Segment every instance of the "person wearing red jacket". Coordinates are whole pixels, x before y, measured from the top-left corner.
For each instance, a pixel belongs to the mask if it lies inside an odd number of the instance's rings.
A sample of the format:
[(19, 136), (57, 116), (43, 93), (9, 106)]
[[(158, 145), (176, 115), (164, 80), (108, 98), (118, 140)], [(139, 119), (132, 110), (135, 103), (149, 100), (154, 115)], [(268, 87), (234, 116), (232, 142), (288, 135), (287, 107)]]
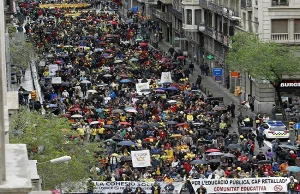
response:
[(166, 131), (162, 130), (159, 130), (159, 135), (162, 140), (166, 139), (167, 135)]
[(184, 162), (184, 167), (186, 171), (186, 172), (190, 172), (192, 168), (190, 164), (188, 162)]

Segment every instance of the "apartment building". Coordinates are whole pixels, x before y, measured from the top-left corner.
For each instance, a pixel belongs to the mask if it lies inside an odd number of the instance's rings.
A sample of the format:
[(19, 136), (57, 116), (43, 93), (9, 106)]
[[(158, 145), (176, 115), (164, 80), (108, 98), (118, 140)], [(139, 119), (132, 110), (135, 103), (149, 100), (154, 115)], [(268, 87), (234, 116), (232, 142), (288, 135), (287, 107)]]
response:
[[(236, 27), (236, 30), (248, 31), (256, 33), (262, 41), (272, 41), (293, 46), (296, 50), (295, 54), (299, 54), (299, 48), (298, 46), (300, 42), (300, 0), (241, 0), (241, 19), (239, 23)], [(267, 82), (263, 80), (256, 80), (246, 73), (241, 74), (240, 84), (243, 92), (242, 99), (246, 99), (249, 94), (256, 97), (255, 106), (256, 110), (260, 110), (262, 112), (269, 112), (272, 106), (276, 101), (276, 96), (273, 87)], [(281, 94), (283, 99), (291, 102), (300, 95), (299, 89), (300, 77), (284, 77), (283, 84), (281, 84)]]

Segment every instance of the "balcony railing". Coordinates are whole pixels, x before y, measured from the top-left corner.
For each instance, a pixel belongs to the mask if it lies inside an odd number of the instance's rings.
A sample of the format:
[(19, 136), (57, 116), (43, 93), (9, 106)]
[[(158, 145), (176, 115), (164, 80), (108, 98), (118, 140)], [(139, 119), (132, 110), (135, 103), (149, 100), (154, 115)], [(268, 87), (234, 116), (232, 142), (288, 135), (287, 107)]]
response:
[(156, 9), (155, 11), (155, 15), (157, 18), (162, 20), (166, 22), (172, 22), (172, 15), (171, 17), (170, 13), (166, 12), (161, 12), (163, 11), (159, 10)]
[(288, 33), (272, 33), (271, 36), (271, 40), (276, 41), (288, 41), (289, 39)]
[(185, 5), (199, 5), (199, 0), (182, 0), (182, 4)]
[(300, 41), (300, 33), (294, 33), (294, 40), (296, 41)]
[(177, 10), (178, 9), (173, 8), (170, 4), (168, 7), (168, 11), (172, 14), (177, 18), (182, 20), (182, 12)]
[[(209, 1), (207, 5), (207, 8), (212, 11), (219, 14), (220, 15), (224, 15), (222, 16), (228, 17), (228, 13), (229, 11), (230, 20), (232, 16), (236, 16), (237, 17), (239, 16), (239, 12), (236, 12), (227, 8), (226, 6), (220, 5), (219, 5), (214, 2)], [(204, 0), (199, 0), (202, 1)]]
[(172, 0), (158, 0), (164, 4), (172, 4)]
[(157, 0), (142, 0), (146, 3), (151, 4), (157, 4)]

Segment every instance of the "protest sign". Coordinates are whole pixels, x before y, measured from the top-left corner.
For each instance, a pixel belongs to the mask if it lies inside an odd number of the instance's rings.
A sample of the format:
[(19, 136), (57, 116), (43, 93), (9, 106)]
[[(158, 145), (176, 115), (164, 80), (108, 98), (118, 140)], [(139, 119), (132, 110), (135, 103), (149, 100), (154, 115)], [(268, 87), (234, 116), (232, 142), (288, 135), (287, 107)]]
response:
[(50, 83), (55, 84), (61, 84), (62, 82), (62, 81), (61, 77), (52, 77), (52, 82)]
[(132, 161), (133, 167), (144, 167), (151, 166), (151, 162), (150, 151), (148, 150), (141, 150), (139, 151), (131, 151)]
[(142, 92), (142, 90), (146, 90), (150, 89), (149, 83), (136, 83), (136, 91), (138, 95), (146, 94), (144, 95), (146, 95), (150, 93), (151, 92)]
[(191, 180), (191, 183), (195, 192), (196, 192), (198, 188), (202, 185), (207, 191), (207, 193), (249, 193), (272, 192), (287, 192), (287, 188), (288, 178), (284, 177), (268, 177), (264, 178), (253, 178), (231, 179), (195, 179)]
[(166, 83), (172, 83), (171, 72), (162, 72), (161, 74), (161, 78), (160, 83), (163, 83), (161, 84)]
[[(154, 184), (154, 182), (147, 182), (129, 181), (94, 181), (95, 187), (94, 193), (106, 193), (104, 194), (113, 193), (123, 193), (123, 190), (127, 187), (125, 186), (130, 186), (131, 190), (132, 189), (133, 193), (137, 187), (141, 187), (147, 194), (152, 192), (151, 188)], [(181, 182), (173, 182), (172, 184), (174, 187), (174, 191), (171, 193), (175, 194), (179, 194), (183, 185), (183, 183)], [(158, 182), (161, 188), (161, 194), (163, 194), (167, 193), (165, 189), (167, 183), (162, 182)]]
[(49, 65), (49, 75), (51, 76), (55, 76), (56, 72), (59, 68), (57, 64), (53, 64)]

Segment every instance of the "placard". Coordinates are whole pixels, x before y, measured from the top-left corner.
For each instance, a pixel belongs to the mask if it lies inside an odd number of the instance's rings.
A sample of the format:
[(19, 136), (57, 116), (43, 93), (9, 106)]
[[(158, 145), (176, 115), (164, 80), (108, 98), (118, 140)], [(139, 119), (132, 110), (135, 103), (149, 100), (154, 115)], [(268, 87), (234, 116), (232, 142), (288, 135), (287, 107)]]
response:
[(59, 68), (57, 64), (50, 64), (49, 67), (49, 75), (51, 76), (55, 76), (56, 74), (56, 72)]
[(133, 167), (144, 167), (151, 166), (151, 162), (150, 151), (148, 150), (140, 150), (138, 151), (131, 151), (132, 163)]
[[(148, 194), (152, 193), (151, 187), (154, 185), (154, 182), (148, 182), (128, 181), (94, 181), (95, 187), (94, 193), (123, 193), (123, 190), (127, 187), (125, 186), (130, 186), (130, 188), (132, 189), (133, 193), (137, 187), (140, 187)], [(174, 191), (171, 193), (175, 194), (179, 194), (182, 188), (183, 184), (182, 182), (173, 182), (172, 184), (174, 187)], [(161, 182), (156, 182), (160, 185), (161, 189), (161, 194), (163, 194), (167, 193), (165, 189), (165, 188), (167, 185), (167, 183)]]
[(55, 84), (61, 84), (62, 82), (62, 81), (61, 77), (52, 77), (52, 82), (50, 83)]
[(267, 177), (265, 178), (249, 178), (235, 179), (231, 178), (227, 179), (195, 179), (191, 180), (191, 183), (195, 192), (196, 192), (199, 187), (202, 186), (207, 189), (207, 193), (245, 193), (278, 192), (287, 192), (287, 184), (289, 181), (289, 179), (285, 177)]
[(142, 90), (146, 90), (151, 88), (150, 87), (149, 83), (136, 83), (136, 91), (138, 95), (142, 95), (145, 94), (146, 95), (150, 93), (151, 92), (142, 92)]
[(161, 84), (166, 83), (172, 83), (171, 72), (162, 72), (161, 74), (161, 78), (160, 83), (163, 83)]

